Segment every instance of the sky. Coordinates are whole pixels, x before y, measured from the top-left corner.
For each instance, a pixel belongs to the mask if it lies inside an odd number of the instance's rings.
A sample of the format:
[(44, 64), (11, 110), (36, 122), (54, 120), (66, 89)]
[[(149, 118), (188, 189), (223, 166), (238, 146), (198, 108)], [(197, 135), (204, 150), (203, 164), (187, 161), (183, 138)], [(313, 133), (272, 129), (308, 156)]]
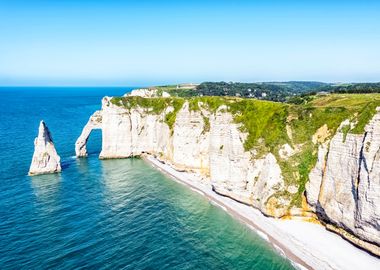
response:
[(380, 81), (380, 1), (333, 1), (294, 1), (288, 0), (214, 1), (210, 0), (174, 1), (115, 1), (85, 0), (40, 1), (0, 0), (0, 85), (66, 86), (71, 85), (106, 86), (136, 86), (205, 81), (239, 81), (246, 82), (269, 81), (306, 80), (333, 82), (371, 82)]

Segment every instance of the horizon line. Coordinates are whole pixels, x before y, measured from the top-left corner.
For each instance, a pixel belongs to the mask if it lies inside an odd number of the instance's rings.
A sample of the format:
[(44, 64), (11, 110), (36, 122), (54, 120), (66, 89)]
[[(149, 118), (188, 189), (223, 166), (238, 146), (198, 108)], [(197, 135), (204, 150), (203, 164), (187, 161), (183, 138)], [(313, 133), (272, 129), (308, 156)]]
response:
[[(13, 85), (0, 85), (0, 88), (11, 87), (17, 88), (26, 87), (42, 87), (49, 88), (47, 87), (56, 88), (69, 88), (73, 87), (92, 88), (96, 88), (107, 87), (112, 88), (131, 87), (151, 87), (158, 86), (175, 85), (186, 84), (189, 82), (182, 82), (180, 83), (165, 83), (161, 84), (139, 85), (63, 85), (65, 84), (59, 85), (17, 85), (19, 84)], [(201, 82), (191, 82), (194, 84), (200, 84), (206, 82), (215, 82), (238, 83), (276, 83), (299, 82), (313, 82), (329, 84), (365, 84), (363, 83), (373, 84), (380, 83), (380, 79), (379, 81), (329, 81), (307, 80), (279, 80), (257, 81), (237, 81), (217, 80), (211, 81), (213, 80), (206, 80)]]

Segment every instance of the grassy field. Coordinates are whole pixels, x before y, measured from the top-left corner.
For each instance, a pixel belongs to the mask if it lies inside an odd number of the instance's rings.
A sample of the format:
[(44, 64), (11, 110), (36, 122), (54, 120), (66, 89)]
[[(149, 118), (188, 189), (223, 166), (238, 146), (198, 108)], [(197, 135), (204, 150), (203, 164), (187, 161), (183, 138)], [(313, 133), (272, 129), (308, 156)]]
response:
[(358, 106), (362, 106), (371, 102), (376, 102), (380, 105), (380, 94), (330, 94), (330, 95), (318, 97), (316, 96), (313, 101), (310, 102), (311, 105), (317, 107), (341, 107), (354, 108)]
[[(165, 115), (165, 121), (172, 130), (175, 122), (177, 113), (185, 102), (189, 102), (190, 111), (199, 111), (203, 109), (214, 112), (222, 105), (226, 105), (226, 110), (232, 114), (235, 122), (241, 124), (241, 130), (249, 135), (243, 145), (246, 151), (255, 150), (257, 159), (269, 152), (275, 155), (281, 168), (286, 184), (298, 186), (298, 193), (294, 195), (284, 192), (279, 193), (278, 196), (290, 196), (292, 200), (292, 205), (300, 206), (310, 170), (314, 167), (316, 162), (318, 145), (312, 142), (312, 137), (321, 126), (327, 125), (328, 131), (327, 139), (333, 136), (342, 122), (347, 119), (356, 124), (353, 128), (346, 126), (342, 130), (345, 134), (350, 133), (360, 134), (364, 132), (364, 128), (376, 111), (376, 107), (380, 105), (380, 94), (333, 94), (325, 96), (313, 96), (308, 103), (300, 105), (233, 97), (217, 97), (211, 96), (182, 98), (178, 97), (162, 98), (151, 98), (131, 97), (113, 98), (111, 102), (130, 109), (136, 106), (146, 108), (148, 113), (161, 114), (170, 105), (175, 110)], [(286, 143), (299, 151), (287, 160), (283, 160), (278, 156), (279, 149)], [(210, 127), (210, 120), (203, 116), (205, 123), (205, 133)], [(292, 135), (288, 134), (289, 127)]]
[(346, 131), (352, 133), (359, 134), (364, 132), (364, 128), (368, 121), (372, 118), (376, 111), (376, 107), (380, 106), (380, 94), (333, 94), (323, 97), (317, 98), (311, 102), (311, 106), (318, 108), (343, 108), (349, 112), (350, 112), (350, 119), (358, 122), (353, 129), (346, 129)]
[(164, 91), (170, 94), (171, 96), (176, 97), (188, 97), (197, 96), (198, 94), (194, 89), (193, 87), (180, 87), (182, 88), (176, 87), (179, 85), (168, 85), (164, 86), (160, 86), (152, 87), (158, 90), (158, 95), (161, 96), (163, 91)]

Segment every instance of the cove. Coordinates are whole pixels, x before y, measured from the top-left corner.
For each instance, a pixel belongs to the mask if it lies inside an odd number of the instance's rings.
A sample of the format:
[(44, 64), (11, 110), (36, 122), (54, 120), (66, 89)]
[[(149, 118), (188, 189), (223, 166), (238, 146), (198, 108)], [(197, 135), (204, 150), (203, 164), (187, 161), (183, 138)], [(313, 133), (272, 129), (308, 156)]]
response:
[[(83, 88), (67, 89), (13, 88), (1, 89), (2, 97), (0, 101), (0, 140), (0, 155), (4, 157), (0, 161), (0, 269), (76, 269), (80, 268), (95, 269), (282, 269), (293, 269), (289, 261), (279, 255), (259, 236), (224, 212), (199, 194), (175, 182), (139, 159), (98, 160), (101, 141), (101, 131), (92, 133), (87, 146), (88, 159), (75, 159), (73, 146), (90, 114), (100, 107), (99, 100), (106, 95), (119, 95), (127, 89), (113, 88)], [(61, 156), (63, 172), (59, 174), (30, 177), (27, 174), (33, 152), (33, 143), (38, 125), (42, 118), (49, 125), (57, 150)]]

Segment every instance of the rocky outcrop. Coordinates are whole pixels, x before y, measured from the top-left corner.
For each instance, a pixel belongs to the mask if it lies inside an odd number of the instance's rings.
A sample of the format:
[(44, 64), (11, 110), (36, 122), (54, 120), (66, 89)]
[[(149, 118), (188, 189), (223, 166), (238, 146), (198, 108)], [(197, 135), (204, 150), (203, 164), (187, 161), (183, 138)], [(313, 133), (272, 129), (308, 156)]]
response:
[(133, 90), (129, 93), (125, 94), (125, 96), (137, 96), (146, 98), (161, 97), (165, 98), (170, 97), (170, 94), (168, 92), (164, 91), (159, 91), (155, 88), (149, 88), (151, 89), (143, 88), (141, 89), (135, 89)]
[(78, 138), (75, 144), (75, 148), (76, 156), (79, 157), (83, 157), (87, 156), (87, 150), (86, 145), (89, 137), (93, 129), (101, 129), (102, 119), (102, 112), (100, 111), (96, 111), (90, 118), (86, 125), (84, 127), (81, 134)]
[[(346, 238), (380, 256), (380, 163), (380, 113), (379, 111), (366, 126), (364, 134), (352, 134), (348, 133), (346, 137), (342, 131), (338, 131), (331, 140), (319, 146), (318, 162), (309, 175), (309, 182), (306, 187), (307, 199), (319, 217), (327, 223), (333, 224), (334, 226), (344, 230), (334, 229), (334, 230), (342, 233)], [(347, 233), (356, 236), (359, 240), (346, 235)]]
[(244, 150), (243, 143), (247, 134), (242, 133), (239, 129), (239, 125), (234, 123), (231, 114), (226, 112), (225, 108), (221, 107), (215, 113), (211, 113), (207, 110), (202, 109), (194, 111), (190, 110), (189, 103), (185, 102), (181, 109), (177, 113), (175, 122), (171, 130), (165, 120), (165, 116), (175, 109), (169, 105), (161, 114), (150, 113), (149, 109), (137, 106), (131, 109), (127, 109), (113, 104), (107, 96), (102, 103), (102, 122), (101, 126), (103, 135), (102, 148), (99, 158), (122, 158), (140, 155), (144, 153), (152, 154), (162, 161), (168, 163), (178, 170), (185, 170), (199, 173), (212, 184), (214, 190), (219, 193), (233, 198), (238, 201), (257, 207), (265, 214), (278, 217), (284, 215), (288, 201), (275, 196), (278, 192), (286, 190), (285, 184), (281, 175), (281, 171), (274, 155), (268, 154), (259, 159), (253, 159), (250, 153)]
[(41, 174), (56, 173), (61, 171), (60, 158), (56, 151), (52, 138), (51, 134), (49, 130), (44, 121), (40, 121), (38, 136), (36, 137), (34, 142), (35, 148), (31, 164), (29, 171), (29, 175), (36, 175)]
[[(191, 109), (187, 100), (180, 109), (176, 111), (176, 119), (171, 126), (167, 121), (167, 116), (173, 113), (175, 108), (170, 105), (158, 113), (151, 108), (112, 102), (112, 98), (107, 97), (102, 100), (102, 110), (91, 117), (76, 145), (78, 157), (85, 155), (85, 144), (89, 134), (93, 128), (101, 128), (103, 137), (100, 158), (125, 158), (148, 153), (176, 169), (196, 172), (211, 185), (214, 191), (256, 208), (266, 215), (276, 217), (288, 215), (316, 215), (330, 228), (356, 244), (380, 256), (380, 162), (380, 112), (367, 124), (364, 134), (344, 134), (343, 129), (347, 124), (354, 125), (348, 121), (344, 122), (335, 134), (324, 123), (307, 142), (318, 150), (316, 164), (309, 174), (309, 180), (306, 184), (306, 198), (309, 205), (305, 208), (296, 208), (291, 202), (293, 194), (297, 194), (299, 175), (295, 174), (296, 181), (285, 181), (280, 165), (292, 161), (302, 148), (302, 144), (297, 145), (283, 144), (278, 147), (276, 152), (262, 151), (259, 155), (256, 150), (245, 151), (244, 144), (248, 135), (235, 121), (224, 104), (212, 112), (201, 105), (196, 109)], [(292, 140), (292, 131), (290, 126), (286, 125), (287, 136)]]
[[(137, 107), (129, 111), (124, 108), (115, 105), (110, 102), (110, 98), (107, 97), (102, 100), (102, 150), (100, 154), (100, 158), (122, 158), (141, 155), (143, 152), (156, 153), (164, 153), (167, 155), (171, 155), (171, 149), (169, 146), (170, 131), (168, 126), (164, 122), (164, 115), (149, 114), (144, 108)], [(166, 110), (170, 111), (170, 107)]]
[[(239, 130), (239, 125), (234, 123), (233, 119), (231, 114), (225, 112), (223, 107), (210, 117), (211, 122), (209, 154), (210, 164), (210, 179), (214, 190), (218, 193), (232, 198), (236, 200), (255, 207), (261, 210), (264, 214), (279, 217), (284, 215), (289, 202), (279, 198), (279, 201), (274, 195), (279, 191), (285, 191), (285, 184), (281, 174), (280, 168), (274, 155), (269, 153), (261, 158), (254, 158), (251, 153), (244, 150), (243, 143), (247, 135)], [(279, 206), (274, 208), (272, 204), (276, 204)]]
[(157, 90), (155, 89), (147, 89), (144, 88), (140, 89), (134, 89), (128, 94), (125, 95), (132, 96), (149, 97), (156, 97), (157, 95)]

